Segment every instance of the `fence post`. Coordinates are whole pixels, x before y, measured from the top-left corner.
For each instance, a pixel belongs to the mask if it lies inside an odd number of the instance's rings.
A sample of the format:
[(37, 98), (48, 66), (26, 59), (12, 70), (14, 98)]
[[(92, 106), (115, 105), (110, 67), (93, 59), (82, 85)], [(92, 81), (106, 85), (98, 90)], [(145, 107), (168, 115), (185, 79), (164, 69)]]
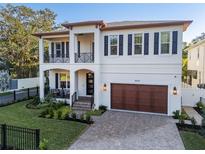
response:
[(7, 143), (6, 138), (6, 124), (2, 124), (1, 127), (1, 141), (2, 147), (0, 147), (4, 150), (8, 148), (7, 147), (6, 141)]
[(39, 87), (37, 85), (36, 89), (37, 87), (37, 96), (39, 93)]
[(13, 93), (14, 97), (14, 101), (16, 101), (16, 91), (14, 89)]
[(29, 91), (30, 89), (28, 87), (27, 91), (28, 95), (28, 100), (30, 96)]
[(35, 137), (36, 143), (36, 149), (39, 149), (40, 141), (40, 129), (36, 129), (35, 131), (36, 135), (36, 139)]

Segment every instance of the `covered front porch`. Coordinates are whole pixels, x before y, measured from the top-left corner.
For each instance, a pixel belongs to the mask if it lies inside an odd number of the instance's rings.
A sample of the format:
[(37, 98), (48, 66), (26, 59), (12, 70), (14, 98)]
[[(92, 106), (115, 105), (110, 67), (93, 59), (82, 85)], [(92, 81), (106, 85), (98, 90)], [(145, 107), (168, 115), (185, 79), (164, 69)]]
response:
[(69, 69), (62, 69), (56, 68), (54, 69), (50, 69), (46, 71), (44, 71), (44, 90), (42, 95), (42, 91), (41, 93), (41, 98), (42, 96), (44, 97), (49, 94), (57, 100), (63, 101), (65, 102), (76, 109), (82, 109), (82, 107), (90, 107), (85, 109), (92, 109), (94, 106), (94, 72), (90, 70), (84, 69), (78, 70), (74, 72), (73, 71), (74, 76), (70, 75), (72, 74)]

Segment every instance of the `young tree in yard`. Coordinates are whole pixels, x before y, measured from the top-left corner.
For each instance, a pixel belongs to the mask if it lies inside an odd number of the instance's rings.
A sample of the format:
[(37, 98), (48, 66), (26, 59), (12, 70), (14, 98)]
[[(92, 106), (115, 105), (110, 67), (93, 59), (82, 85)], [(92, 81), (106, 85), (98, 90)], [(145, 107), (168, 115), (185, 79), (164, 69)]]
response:
[(9, 4), (0, 9), (0, 56), (7, 65), (12, 68), (10, 71), (12, 77), (17, 78), (33, 77), (37, 75), (38, 69), (38, 39), (31, 34), (41, 31), (50, 31), (54, 28), (56, 14), (49, 9), (39, 10), (33, 10), (25, 6), (14, 6)]

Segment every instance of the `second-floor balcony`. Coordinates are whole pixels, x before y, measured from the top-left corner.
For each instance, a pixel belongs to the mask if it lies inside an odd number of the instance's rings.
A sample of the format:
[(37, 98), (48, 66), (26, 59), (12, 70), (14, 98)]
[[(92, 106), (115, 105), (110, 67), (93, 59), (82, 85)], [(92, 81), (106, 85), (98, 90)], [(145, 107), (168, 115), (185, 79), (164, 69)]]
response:
[(70, 61), (70, 59), (68, 55), (56, 54), (46, 54), (45, 52), (44, 57), (44, 63), (69, 63)]
[(86, 53), (75, 53), (75, 63), (94, 63), (94, 54), (90, 52)]

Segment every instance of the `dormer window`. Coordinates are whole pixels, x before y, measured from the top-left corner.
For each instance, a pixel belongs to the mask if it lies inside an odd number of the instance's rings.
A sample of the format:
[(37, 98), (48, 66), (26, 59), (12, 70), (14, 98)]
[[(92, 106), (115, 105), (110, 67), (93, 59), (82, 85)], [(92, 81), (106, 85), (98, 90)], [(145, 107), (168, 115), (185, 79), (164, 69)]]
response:
[(170, 32), (161, 32), (161, 54), (169, 54), (170, 52)]

